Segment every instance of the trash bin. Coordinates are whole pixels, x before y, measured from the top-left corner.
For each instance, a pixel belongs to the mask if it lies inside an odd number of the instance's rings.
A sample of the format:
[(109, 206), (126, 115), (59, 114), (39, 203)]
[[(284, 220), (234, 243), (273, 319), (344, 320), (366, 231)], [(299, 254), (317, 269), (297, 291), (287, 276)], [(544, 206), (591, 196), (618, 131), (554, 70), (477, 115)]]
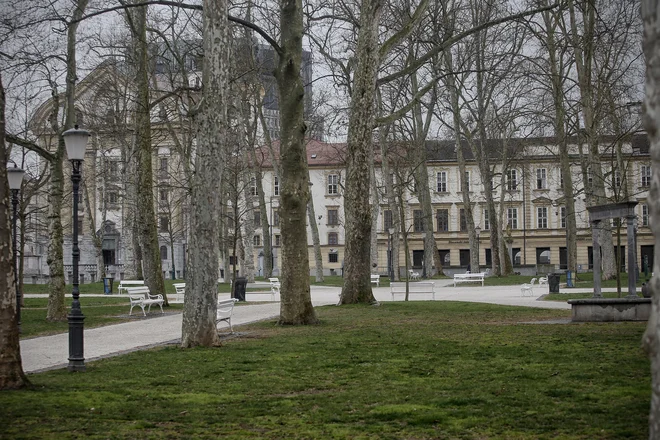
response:
[(113, 292), (113, 282), (114, 278), (110, 277), (105, 277), (101, 279), (103, 280), (104, 294), (112, 294)]
[(549, 292), (552, 293), (559, 293), (560, 274), (558, 273), (552, 273), (548, 275)]
[(247, 282), (247, 278), (243, 277), (238, 277), (234, 284), (233, 294), (233, 298), (235, 298), (239, 301), (245, 301), (246, 290)]

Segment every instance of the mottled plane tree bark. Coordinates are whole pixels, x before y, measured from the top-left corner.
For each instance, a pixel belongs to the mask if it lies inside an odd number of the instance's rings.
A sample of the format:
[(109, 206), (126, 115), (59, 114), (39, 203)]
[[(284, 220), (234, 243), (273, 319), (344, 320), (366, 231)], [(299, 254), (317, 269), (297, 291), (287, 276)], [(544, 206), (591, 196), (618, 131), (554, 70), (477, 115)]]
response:
[(307, 247), (306, 215), (309, 198), (309, 177), (305, 144), (306, 125), (304, 121), (304, 90), (301, 76), (303, 24), (303, 6), (301, 0), (280, 0), (280, 34), (281, 44), (278, 55), (278, 64), (275, 72), (280, 98), (280, 155), (282, 175), (281, 200), (282, 265), (280, 318), (278, 323), (285, 325), (316, 324), (318, 320), (311, 301), (309, 273), (309, 259)]
[(13, 254), (17, 251), (12, 246), (10, 206), (10, 192), (7, 177), (8, 150), (5, 146), (5, 95), (1, 75), (0, 78), (0, 275), (0, 303), (0, 390), (24, 388), (29, 382), (22, 368), (16, 305), (16, 288), (14, 274)]
[[(660, 219), (660, 160), (660, 4), (654, 0), (642, 0), (641, 12), (644, 26), (643, 37), (643, 48), (646, 61), (646, 96), (644, 102), (644, 126), (649, 138), (652, 167), (655, 171), (652, 176), (651, 189), (648, 200), (651, 218)], [(649, 439), (660, 439), (660, 222), (656, 221), (649, 222), (655, 238), (654, 263), (653, 272), (659, 275), (654, 275), (651, 281), (652, 293), (652, 310), (643, 339), (643, 345), (649, 356), (651, 364), (651, 401), (649, 419)]]
[(223, 0), (205, 0), (203, 6), (203, 33), (204, 55), (202, 75), (203, 97), (199, 111), (199, 127), (197, 149), (195, 161), (195, 174), (192, 181), (191, 232), (186, 272), (186, 300), (184, 304), (181, 346), (186, 347), (218, 345), (219, 341), (215, 321), (217, 309), (217, 284), (219, 269), (219, 252), (220, 222), (218, 214), (221, 206), (220, 193), (225, 159), (223, 144), (226, 140), (227, 124), (229, 35), (229, 26), (227, 18), (227, 3)]

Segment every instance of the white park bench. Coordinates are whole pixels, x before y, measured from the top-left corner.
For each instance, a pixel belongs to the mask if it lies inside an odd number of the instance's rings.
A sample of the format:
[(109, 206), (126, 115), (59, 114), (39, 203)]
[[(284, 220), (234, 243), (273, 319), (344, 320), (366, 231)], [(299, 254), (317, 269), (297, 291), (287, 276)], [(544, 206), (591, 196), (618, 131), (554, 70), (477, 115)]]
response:
[(481, 282), (481, 285), (484, 286), (484, 280), (486, 275), (485, 271), (480, 273), (472, 273), (454, 274), (453, 279), (455, 288), (457, 283), (470, 282)]
[(144, 286), (145, 283), (144, 280), (121, 280), (118, 287), (118, 293), (121, 294), (123, 289), (127, 291), (128, 288), (135, 287), (139, 287)]
[(371, 274), (371, 283), (377, 285), (375, 286), (379, 287), (379, 283), (380, 275), (376, 274)]
[(279, 279), (275, 277), (268, 279), (270, 284), (271, 294), (271, 295), (274, 300), (275, 295), (280, 293), (280, 289), (281, 285)]
[(228, 298), (230, 299), (219, 300), (217, 304), (217, 314), (215, 322), (216, 326), (216, 330), (218, 324), (224, 321), (229, 325), (230, 331), (233, 334), (233, 328), (231, 323), (231, 319), (235, 302), (238, 301), (236, 298)]
[[(433, 300), (435, 300), (435, 296), (434, 287), (435, 283), (427, 281), (423, 281), (417, 282), (408, 283), (409, 289), (409, 294), (426, 294), (431, 293)], [(395, 294), (406, 294), (406, 282), (393, 282), (390, 284), (392, 299), (393, 301)]]
[(419, 280), (420, 276), (421, 275), (417, 272), (416, 272), (411, 269), (408, 270), (410, 279), (415, 280)]
[(181, 300), (185, 293), (185, 291), (186, 283), (174, 283), (173, 285), (175, 289), (177, 302)]
[(144, 316), (146, 316), (145, 306), (148, 306), (149, 313), (151, 306), (155, 304), (159, 305), (162, 313), (164, 313), (163, 308), (164, 299), (163, 294), (151, 295), (148, 287), (144, 286), (142, 287), (128, 287), (127, 290), (130, 301), (130, 310), (129, 315), (132, 315), (132, 311), (135, 306), (141, 307)]
[(531, 283), (525, 283), (520, 286), (521, 290), (521, 296), (526, 296), (529, 292), (530, 296), (534, 296), (534, 291), (533, 291), (535, 283), (537, 279), (536, 278), (532, 278), (530, 282)]

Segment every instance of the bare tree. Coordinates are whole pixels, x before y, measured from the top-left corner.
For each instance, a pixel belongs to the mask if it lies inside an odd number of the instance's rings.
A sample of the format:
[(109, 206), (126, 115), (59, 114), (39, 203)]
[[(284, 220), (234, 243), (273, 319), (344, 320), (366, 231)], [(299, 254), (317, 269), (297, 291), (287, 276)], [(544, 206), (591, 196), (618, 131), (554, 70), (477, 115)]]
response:
[(1, 75), (0, 77), (0, 250), (0, 272), (7, 275), (0, 277), (0, 390), (24, 388), (29, 382), (22, 368), (17, 317), (16, 300), (16, 286), (14, 282), (14, 267), (11, 256), (16, 254), (16, 249), (11, 249), (10, 194), (6, 173), (8, 151), (5, 146), (5, 95)]

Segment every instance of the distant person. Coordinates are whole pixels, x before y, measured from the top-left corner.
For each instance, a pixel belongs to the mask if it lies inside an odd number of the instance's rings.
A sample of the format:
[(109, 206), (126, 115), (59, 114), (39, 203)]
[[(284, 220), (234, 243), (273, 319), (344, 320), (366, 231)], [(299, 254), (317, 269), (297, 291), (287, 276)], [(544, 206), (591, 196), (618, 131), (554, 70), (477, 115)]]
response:
[(472, 265), (468, 264), (466, 273), (471, 273), (471, 266)]

